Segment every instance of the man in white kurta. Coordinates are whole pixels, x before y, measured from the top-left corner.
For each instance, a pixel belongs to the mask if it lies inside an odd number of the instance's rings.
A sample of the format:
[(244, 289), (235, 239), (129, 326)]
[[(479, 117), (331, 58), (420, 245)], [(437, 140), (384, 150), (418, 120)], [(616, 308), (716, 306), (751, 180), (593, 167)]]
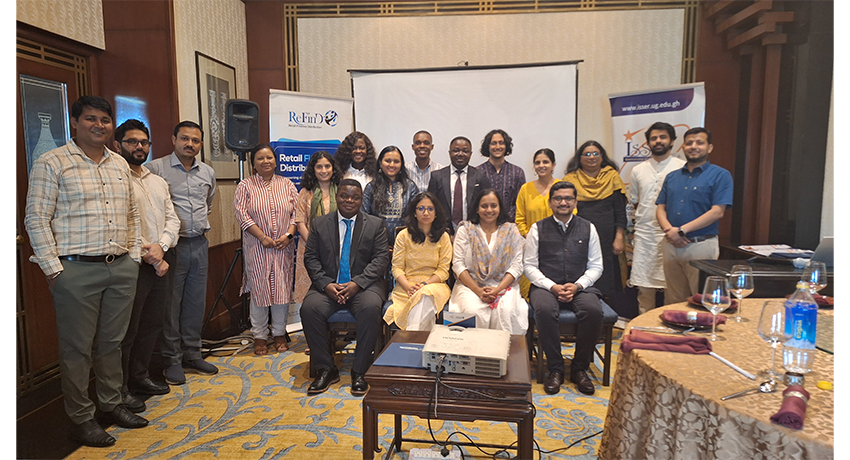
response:
[(670, 124), (663, 122), (656, 122), (646, 131), (647, 145), (652, 154), (651, 158), (637, 165), (632, 171), (627, 190), (629, 200), (635, 208), (634, 252), (629, 285), (639, 288), (638, 301), (640, 315), (656, 307), (655, 298), (656, 290), (666, 288), (663, 266), (663, 258), (660, 247), (664, 234), (656, 219), (656, 200), (665, 177), (672, 171), (683, 168), (685, 161), (672, 155), (672, 146), (676, 138), (675, 130)]

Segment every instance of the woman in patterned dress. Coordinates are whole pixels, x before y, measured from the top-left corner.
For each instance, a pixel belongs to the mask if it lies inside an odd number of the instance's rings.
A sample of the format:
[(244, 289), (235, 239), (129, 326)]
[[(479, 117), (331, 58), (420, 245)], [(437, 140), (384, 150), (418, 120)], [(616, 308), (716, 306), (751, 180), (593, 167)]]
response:
[(235, 216), (243, 231), (243, 253), (247, 264), (241, 292), (251, 292), (250, 316), (255, 355), (266, 355), (269, 332), (269, 316), (271, 312), (272, 331), (277, 351), (288, 350), (286, 328), (294, 271), (294, 248), (292, 244), (296, 229), (295, 220), (295, 211), (298, 189), (287, 179), (274, 173), (277, 166), (276, 156), (270, 147), (263, 145), (251, 152), (251, 162), (256, 173), (239, 183), (235, 192), (234, 205)]
[(442, 310), (450, 295), (451, 291), (446, 283), (452, 258), (452, 244), (446, 229), (446, 214), (436, 196), (427, 191), (419, 194), (411, 200), (406, 221), (407, 227), (399, 233), (395, 243), (392, 259), (392, 273), (396, 281), (391, 297), (393, 303), (384, 315), (384, 321), (388, 324), (395, 323), (401, 330), (431, 330), (435, 323), (436, 313)]
[(364, 188), (361, 210), (366, 213), (384, 218), (385, 227), (388, 233), (388, 239), (391, 247), (393, 246), (396, 228), (403, 225), (408, 212), (408, 204), (419, 192), (418, 188), (408, 177), (403, 155), (398, 147), (390, 145), (384, 148), (378, 158), (379, 169), (374, 179)]

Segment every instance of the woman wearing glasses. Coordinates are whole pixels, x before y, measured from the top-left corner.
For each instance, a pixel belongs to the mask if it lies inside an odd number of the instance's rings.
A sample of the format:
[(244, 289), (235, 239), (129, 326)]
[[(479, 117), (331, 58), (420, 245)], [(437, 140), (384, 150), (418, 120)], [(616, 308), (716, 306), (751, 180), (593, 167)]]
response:
[(292, 242), (296, 230), (295, 213), (298, 191), (290, 180), (275, 173), (277, 165), (277, 157), (269, 146), (261, 146), (251, 152), (250, 160), (256, 173), (238, 184), (234, 199), (235, 217), (244, 232), (243, 249), (246, 265), (246, 271), (241, 292), (251, 292), (250, 317), (252, 334), (254, 338), (254, 354), (266, 355), (269, 335), (269, 314), (272, 321), (272, 333), (277, 351), (286, 351), (288, 339), (286, 325), (292, 293), (295, 251)]
[(396, 282), (391, 296), (392, 304), (383, 317), (387, 324), (395, 323), (401, 330), (431, 330), (435, 322), (435, 316), (443, 307), (449, 298), (451, 291), (446, 283), (452, 258), (452, 245), (446, 229), (447, 220), (445, 212), (435, 195), (430, 192), (424, 192), (415, 196), (410, 202), (406, 221), (407, 227), (399, 233), (396, 239), (392, 257), (392, 274)]
[(361, 209), (365, 213), (384, 218), (385, 227), (388, 233), (388, 238), (391, 248), (394, 243), (396, 228), (403, 225), (408, 212), (408, 204), (419, 192), (417, 187), (408, 177), (403, 155), (398, 147), (390, 145), (384, 148), (378, 158), (379, 169), (374, 179), (364, 188)]
[(459, 281), (455, 283), (449, 303), (449, 311), (475, 314), (476, 327), (506, 330), (513, 334), (525, 335), (528, 325), (528, 305), (520, 294), (518, 280), (523, 270), (523, 256), (524, 240), (515, 224), (509, 221), (506, 207), (494, 189), (486, 189), (475, 196), (470, 212), (470, 221), (459, 227), (455, 237), (452, 268)]
[(563, 179), (574, 184), (578, 192), (577, 214), (594, 224), (597, 230), (603, 255), (603, 275), (594, 285), (608, 298), (614, 291), (622, 291), (622, 280), (619, 259), (624, 250), (625, 230), (627, 223), (625, 208), (626, 204), (625, 187), (614, 164), (609, 158), (604, 148), (597, 141), (589, 140), (580, 146), (567, 166), (566, 175)]

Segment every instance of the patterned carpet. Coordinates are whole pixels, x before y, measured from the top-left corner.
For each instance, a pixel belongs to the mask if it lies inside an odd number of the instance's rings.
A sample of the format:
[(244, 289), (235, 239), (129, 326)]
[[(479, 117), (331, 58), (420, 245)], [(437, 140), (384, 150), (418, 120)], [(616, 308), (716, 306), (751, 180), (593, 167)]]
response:
[[(298, 459), (362, 459), (362, 399), (350, 395), (350, 368), (353, 357), (353, 343), (335, 358), (341, 369), (341, 380), (322, 395), (306, 396), (306, 390), (310, 383), (306, 342), (300, 332), (292, 335), (291, 351), (256, 357), (250, 349), (234, 356), (207, 358), (221, 369), (218, 375), (212, 376), (187, 375), (187, 385), (173, 386), (171, 394), (150, 397), (147, 401), (147, 411), (140, 414), (150, 420), (150, 425), (144, 429), (128, 430), (114, 426), (106, 430), (118, 439), (113, 447), (101, 449), (83, 447), (74, 452), (68, 459), (91, 459), (104, 458), (114, 460), (159, 458), (190, 459), (210, 458), (233, 459), (275, 459), (284, 457)], [(596, 394), (590, 397), (577, 392), (571, 383), (566, 383), (558, 395), (546, 395), (541, 384), (533, 383), (533, 399), (537, 409), (534, 437), (539, 447), (545, 450), (563, 449), (575, 441), (602, 430), (611, 388), (601, 386), (601, 370), (598, 366), (591, 366), (592, 377), (597, 385)], [(475, 441), (497, 444), (510, 444), (516, 440), (515, 424), (478, 421), (473, 423), (435, 421), (431, 422), (435, 437), (442, 442), (453, 431), (462, 431)], [(535, 452), (535, 459), (595, 459), (601, 434), (582, 441), (570, 449), (548, 454)], [(414, 417), (402, 417), (402, 426), (407, 438), (430, 439), (427, 421)], [(381, 415), (379, 422), (379, 434), (382, 451), (376, 458), (385, 453), (391, 439), (392, 415)], [(493, 448), (485, 448), (489, 456), (472, 447), (463, 447), (466, 458), (492, 458)], [(394, 453), (393, 459), (407, 460), (410, 447), (426, 448), (426, 444), (404, 443), (402, 453)], [(616, 363), (621, 331), (616, 329), (612, 361)], [(572, 356), (572, 347), (564, 345), (565, 356)], [(455, 434), (452, 439), (465, 441)], [(509, 458), (503, 453), (496, 458)]]

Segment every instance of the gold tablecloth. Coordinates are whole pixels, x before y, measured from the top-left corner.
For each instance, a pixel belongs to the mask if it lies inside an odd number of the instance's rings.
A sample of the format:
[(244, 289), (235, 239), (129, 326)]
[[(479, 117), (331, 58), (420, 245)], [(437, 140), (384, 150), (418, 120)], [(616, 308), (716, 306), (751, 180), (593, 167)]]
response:
[[(818, 350), (813, 371), (805, 376), (805, 388), (810, 394), (803, 430), (795, 430), (771, 423), (769, 419), (780, 408), (785, 385), (780, 383), (775, 393), (767, 394), (760, 393), (722, 401), (720, 397), (749, 388), (755, 388), (762, 379), (750, 380), (710, 355), (694, 355), (635, 349), (631, 353), (620, 352), (599, 454), (600, 459), (741, 459), (834, 459), (834, 392), (819, 389), (816, 385), (819, 380), (834, 382), (834, 356)], [(726, 324), (718, 327), (718, 333), (728, 340), (711, 343), (716, 353), (753, 374), (770, 366), (771, 347), (757, 335), (758, 318), (765, 299), (744, 299), (743, 315), (750, 322), (736, 323), (730, 314)], [(632, 320), (625, 330), (632, 326), (662, 326), (659, 315), (665, 309), (694, 310), (684, 302), (655, 309)], [(784, 374), (781, 345), (777, 350), (776, 371)], [(818, 314), (832, 316), (833, 310), (820, 310)]]

